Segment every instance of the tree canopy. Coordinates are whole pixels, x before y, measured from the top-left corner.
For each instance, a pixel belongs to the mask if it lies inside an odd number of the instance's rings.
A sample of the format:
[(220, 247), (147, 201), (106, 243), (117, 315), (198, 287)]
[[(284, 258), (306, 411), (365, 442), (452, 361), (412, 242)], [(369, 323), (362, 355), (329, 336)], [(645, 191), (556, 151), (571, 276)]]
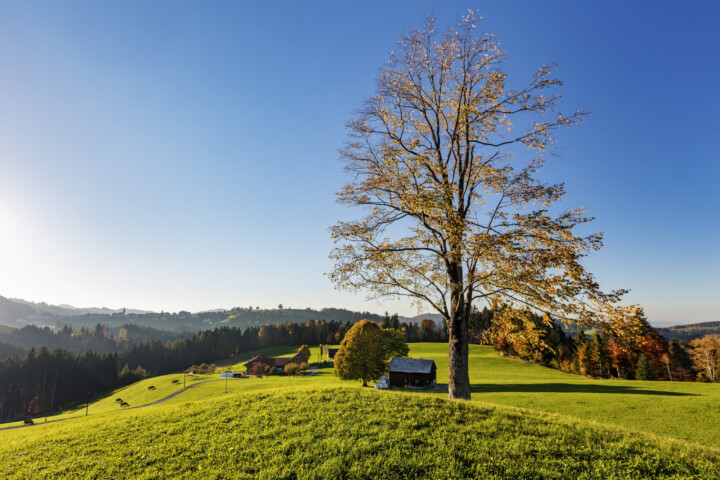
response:
[(311, 353), (310, 349), (308, 345), (303, 345), (298, 349), (298, 353), (304, 355), (309, 361), (311, 354)]
[(554, 65), (542, 65), (524, 87), (512, 89), (502, 68), (507, 56), (493, 36), (476, 34), (480, 17), (471, 12), (443, 34), (437, 31), (434, 19), (429, 17), (423, 28), (404, 35), (378, 77), (376, 94), (367, 100), (349, 125), (349, 140), (339, 155), (353, 179), (337, 194), (340, 204), (364, 208), (367, 214), (359, 219), (339, 222), (330, 229), (337, 246), (330, 254), (336, 265), (330, 275), (337, 287), (365, 291), (370, 298), (408, 297), (417, 305), (428, 305), (444, 316), (449, 332), (449, 397), (470, 399), (468, 367), (468, 319), (474, 301), (546, 312), (562, 320), (633, 331), (634, 327), (633, 307), (622, 308), (617, 305), (625, 290), (603, 292), (594, 278), (579, 262), (586, 254), (602, 247), (602, 234), (581, 235), (575, 230), (590, 220), (581, 209), (559, 210), (553, 207), (566, 192), (562, 183), (544, 183), (539, 175), (553, 142), (556, 129), (581, 123), (586, 112), (580, 111), (567, 115), (555, 111), (559, 95), (552, 91), (563, 84), (552, 76)]
[(367, 386), (367, 382), (379, 379), (387, 370), (390, 359), (396, 356), (407, 356), (409, 349), (404, 340), (402, 333), (391, 329), (382, 329), (375, 323), (368, 320), (362, 320), (357, 323), (346, 333), (334, 358), (335, 374), (344, 380), (362, 380), (363, 386)]

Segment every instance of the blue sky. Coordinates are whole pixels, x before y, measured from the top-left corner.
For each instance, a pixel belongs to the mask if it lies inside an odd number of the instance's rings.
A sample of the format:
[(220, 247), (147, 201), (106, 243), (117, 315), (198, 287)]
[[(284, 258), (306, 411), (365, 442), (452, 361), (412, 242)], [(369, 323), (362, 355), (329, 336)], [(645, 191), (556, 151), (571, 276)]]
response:
[(336, 155), (346, 136), (344, 124), (373, 91), (375, 76), (402, 32), (420, 26), (429, 10), (445, 28), (471, 7), (485, 17), (479, 30), (496, 34), (510, 57), (506, 68), (512, 85), (521, 86), (541, 63), (558, 62), (557, 76), (565, 81), (561, 108), (593, 112), (584, 125), (560, 132), (561, 156), (550, 161), (547, 178), (567, 182), (566, 207), (585, 206), (596, 219), (593, 230), (605, 232), (605, 248), (586, 261), (605, 289), (629, 288), (628, 302), (642, 304), (654, 325), (720, 320), (719, 244), (718, 81), (720, 74), (720, 9), (715, 2), (415, 2), (20, 2), (0, 1), (0, 295), (81, 306), (129, 307), (171, 311), (240, 306), (336, 307), (415, 314), (406, 304), (366, 302), (361, 295), (335, 291), (323, 273), (331, 270), (328, 226), (352, 214), (334, 203), (334, 194), (347, 179)]

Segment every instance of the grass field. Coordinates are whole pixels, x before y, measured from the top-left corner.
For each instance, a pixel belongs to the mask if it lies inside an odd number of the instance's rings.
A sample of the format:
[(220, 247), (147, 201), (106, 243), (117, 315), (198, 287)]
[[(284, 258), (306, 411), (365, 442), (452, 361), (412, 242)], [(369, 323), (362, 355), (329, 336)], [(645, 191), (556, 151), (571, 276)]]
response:
[[(213, 380), (214, 382), (193, 387), (172, 400), (174, 403), (213, 398), (225, 393), (225, 381), (219, 378), (218, 374), (186, 375), (179, 373), (149, 378), (115, 390), (108, 394), (92, 399), (87, 409), (88, 415), (125, 410), (115, 401), (118, 397), (125, 401), (132, 407), (137, 407), (158, 401), (187, 386)], [(267, 376), (260, 379), (229, 379), (228, 384), (228, 392), (236, 393), (289, 387), (300, 381), (302, 377), (293, 379), (281, 376)], [(87, 416), (85, 403), (48, 417), (40, 416), (33, 419), (36, 424), (57, 420)], [(245, 362), (259, 353), (259, 351), (245, 354), (222, 361), (215, 362), (218, 373), (226, 370), (241, 371), (246, 370), (242, 366)], [(296, 352), (298, 348), (286, 347), (274, 347), (262, 350), (266, 355), (277, 356), (290, 356)], [(331, 369), (325, 369), (308, 383), (318, 384), (331, 379), (336, 381)], [(1, 424), (0, 428), (22, 425), (22, 421)], [(313, 358), (317, 358), (320, 348), (312, 348)], [(149, 386), (154, 386), (155, 390), (148, 390)]]
[[(669, 451), (678, 449), (703, 459), (700, 465), (687, 463), (689, 470), (676, 470), (677, 464), (665, 472), (683, 478), (712, 478), (703, 475), (720, 465), (720, 385), (695, 383), (591, 380), (501, 356), (488, 347), (472, 346), (470, 351), (471, 377), (473, 400), (465, 408), (477, 408), (478, 412), (491, 411), (500, 416), (489, 422), (495, 425), (516, 417), (521, 424), (507, 431), (524, 432), (541, 419), (543, 435), (549, 435), (549, 444), (562, 450), (579, 441), (578, 448), (570, 448), (571, 456), (580, 455), (582, 441), (587, 448), (605, 435), (620, 439), (630, 431), (639, 433), (624, 440), (613, 440), (611, 449), (595, 452), (589, 457), (582, 455), (586, 462), (600, 462), (601, 468), (619, 469), (622, 475), (607, 478), (641, 478), (631, 475), (623, 463), (634, 457), (633, 449), (646, 442), (650, 449), (646, 453), (656, 460), (650, 466), (641, 461), (643, 475), (651, 477), (655, 467), (676, 461), (679, 457), (664, 457)], [(47, 436), (51, 445), (57, 434), (78, 446), (91, 428), (122, 428), (125, 423), (132, 425), (151, 417), (150, 423), (165, 424), (185, 412), (200, 423), (207, 422), (211, 431), (213, 427), (212, 415), (223, 414), (224, 421), (245, 430), (262, 432), (248, 423), (249, 414), (259, 426), (267, 419), (267, 413), (250, 412), (256, 408), (269, 409), (275, 397), (286, 403), (285, 408), (300, 415), (309, 414), (301, 402), (294, 406), (289, 399), (316, 395), (343, 398), (347, 396), (355, 401), (410, 405), (414, 412), (427, 408), (440, 409), (436, 416), (447, 415), (446, 409), (458, 403), (444, 401), (447, 395), (445, 391), (427, 391), (400, 393), (362, 389), (357, 382), (342, 382), (333, 375), (332, 367), (318, 368), (317, 375), (306, 377), (267, 376), (262, 378), (220, 380), (216, 375), (197, 375), (185, 378), (188, 384), (211, 380), (215, 381), (200, 384), (159, 405), (137, 410), (122, 411), (115, 401), (118, 396), (134, 406), (150, 403), (166, 396), (182, 387), (183, 374), (167, 375), (145, 380), (116, 391), (90, 404), (90, 417), (16, 430), (0, 431), (0, 438), (7, 440), (0, 449), (0, 459), (4, 461), (14, 458), (21, 465), (32, 460), (12, 457), (11, 450), (34, 448)], [(447, 346), (440, 344), (411, 344), (411, 357), (433, 358), (438, 366), (438, 383), (447, 383)], [(340, 416), (351, 423), (369, 422), (377, 429), (372, 435), (391, 436), (397, 434), (383, 431), (381, 425), (390, 421), (384, 415), (374, 419), (358, 413), (348, 413)], [(338, 429), (338, 418), (318, 418), (314, 412), (308, 420), (313, 426), (307, 432), (308, 438), (323, 437), (323, 442), (331, 442), (315, 429)], [(523, 433), (516, 444), (501, 435), (504, 448), (526, 455), (540, 448), (532, 439), (526, 446)], [(412, 438), (420, 434), (433, 436), (426, 453), (437, 447), (435, 436), (436, 422), (429, 422), (427, 428), (409, 427), (409, 431), (397, 433)], [(252, 352), (217, 363), (218, 371), (241, 370), (240, 366), (258, 352)], [(476, 444), (478, 458), (489, 464), (507, 461), (505, 452), (494, 460), (483, 456), (492, 454)], [(284, 468), (279, 460), (264, 459), (268, 462), (264, 469), (282, 477)], [(297, 349), (284, 347), (265, 350), (268, 355), (292, 355)], [(239, 405), (241, 420), (227, 419), (224, 409)], [(214, 452), (210, 457), (215, 458), (224, 443), (213, 444), (209, 439), (201, 440)], [(344, 476), (363, 478), (358, 471), (343, 470), (343, 466), (337, 466)], [(326, 468), (312, 460), (298, 460), (297, 471), (306, 462), (314, 468)], [(79, 416), (85, 413), (84, 406), (60, 416)], [(484, 419), (475, 427), (479, 433), (490, 427), (484, 423), (487, 416), (479, 415)], [(570, 425), (575, 433), (566, 438), (561, 425)], [(506, 465), (495, 472), (501, 478), (512, 470)], [(428, 468), (439, 475), (434, 478), (452, 478), (449, 472), (445, 477), (430, 464)], [(161, 431), (154, 431), (159, 443), (168, 441)], [(556, 467), (549, 464), (545, 477), (552, 478)], [(466, 472), (489, 472), (465, 465)], [(234, 440), (241, 446), (248, 440), (242, 435)], [(529, 410), (507, 410), (505, 406), (522, 407)], [(441, 438), (449, 438), (450, 432), (442, 429)], [(624, 457), (612, 461), (610, 452)], [(532, 478), (535, 470), (521, 470)], [(318, 350), (312, 349), (312, 359), (317, 360)], [(133, 443), (142, 450), (143, 439)], [(283, 445), (288, 440), (283, 437), (275, 439)], [(304, 422), (290, 416), (288, 422)], [(203, 463), (199, 461), (190, 465), (199, 468)], [(315, 406), (322, 410), (326, 406), (321, 402)], [(179, 380), (180, 385), (173, 385), (171, 380)], [(270, 442), (270, 438), (263, 434), (264, 441)], [(266, 443), (266, 447), (273, 451), (271, 443)], [(90, 476), (92, 470), (81, 470)], [(578, 432), (587, 429), (584, 437)], [(157, 390), (147, 390), (153, 384)], [(94, 436), (90, 444), (99, 440)], [(457, 444), (446, 448), (460, 448)], [(239, 470), (249, 475), (250, 470)], [(621, 427), (626, 430), (617, 430), (612, 427)], [(350, 440), (347, 449), (352, 452)], [(370, 464), (362, 469), (372, 469)], [(239, 473), (233, 478), (243, 478)], [(493, 432), (493, 439), (500, 434)]]
[(177, 478), (356, 479), (448, 478), (595, 478), (599, 479), (682, 478), (717, 478), (720, 474), (720, 459), (716, 451), (683, 443), (522, 409), (443, 400), (425, 396), (340, 386), (328, 387), (310, 386), (268, 394), (260, 392), (168, 406), (102, 414), (82, 420), (9, 431), (0, 445), (1, 478), (131, 478), (136, 479)]
[[(720, 449), (720, 385), (704, 383), (602, 380), (589, 379), (514, 359), (501, 357), (490, 347), (472, 346), (470, 350), (470, 373), (473, 401), (515, 406), (561, 414), (649, 433), (676, 438)], [(433, 358), (438, 366), (438, 383), (446, 383), (448, 377), (447, 346), (439, 344), (411, 344), (411, 356)]]

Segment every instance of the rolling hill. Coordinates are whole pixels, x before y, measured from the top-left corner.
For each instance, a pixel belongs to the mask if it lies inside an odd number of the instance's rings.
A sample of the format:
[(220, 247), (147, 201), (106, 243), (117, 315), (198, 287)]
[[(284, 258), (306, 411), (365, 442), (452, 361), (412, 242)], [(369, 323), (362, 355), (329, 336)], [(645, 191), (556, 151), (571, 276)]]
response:
[[(603, 380), (589, 379), (499, 355), (489, 347), (471, 346), (470, 357), (473, 403), (502, 405), (529, 409), (622, 428), (629, 430), (685, 441), (716, 449), (720, 448), (720, 386), (716, 384), (677, 382)], [(173, 374), (148, 379), (112, 392), (90, 403), (89, 415), (123, 410), (114, 400), (119, 397), (129, 402), (132, 407), (154, 402), (182, 388), (183, 374)], [(315, 376), (292, 378), (282, 376), (229, 380), (228, 394), (249, 394), (261, 392), (277, 392), (290, 389), (316, 387), (354, 386), (354, 382), (342, 382), (333, 374), (332, 365), (318, 368)], [(200, 384), (165, 402), (166, 406), (191, 401), (203, 401), (224, 396), (226, 383), (222, 380)], [(438, 368), (438, 383), (447, 383), (447, 345), (427, 343), (411, 344), (411, 357), (433, 358)], [(243, 371), (242, 365), (258, 352), (252, 352), (218, 362), (218, 371), (228, 370)], [(269, 355), (291, 355), (297, 348), (276, 347), (262, 351)], [(216, 375), (185, 376), (187, 384), (219, 379)], [(85, 404), (50, 419), (85, 415)], [(411, 394), (445, 399), (447, 391), (418, 391)], [(317, 360), (319, 350), (312, 348), (312, 361)], [(40, 415), (36, 422), (41, 422), (45, 419)]]
[(484, 478), (488, 479), (577, 478), (717, 478), (720, 474), (720, 459), (716, 451), (683, 443), (528, 410), (484, 404), (456, 402), (425, 396), (339, 386), (335, 387), (305, 387), (273, 393), (235, 394), (209, 400), (91, 417), (83, 421), (21, 429), (3, 433), (0, 455), (4, 474), (17, 478), (135, 478), (340, 479), (417, 479)]

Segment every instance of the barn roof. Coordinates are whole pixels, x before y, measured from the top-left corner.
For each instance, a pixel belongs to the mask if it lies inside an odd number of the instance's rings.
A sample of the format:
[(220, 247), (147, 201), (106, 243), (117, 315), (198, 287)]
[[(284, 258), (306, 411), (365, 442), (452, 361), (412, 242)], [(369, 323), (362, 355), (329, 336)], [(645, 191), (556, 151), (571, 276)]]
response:
[(293, 357), (269, 357), (261, 354), (255, 357), (246, 363), (245, 362), (245, 367), (249, 368), (255, 363), (262, 363), (271, 366), (279, 367), (283, 367), (289, 363), (301, 363), (306, 362), (310, 359), (304, 355), (300, 353), (296, 353)]
[(436, 366), (433, 360), (404, 358), (393, 358), (390, 364), (389, 369), (390, 372), (408, 373), (432, 373), (432, 369)]

